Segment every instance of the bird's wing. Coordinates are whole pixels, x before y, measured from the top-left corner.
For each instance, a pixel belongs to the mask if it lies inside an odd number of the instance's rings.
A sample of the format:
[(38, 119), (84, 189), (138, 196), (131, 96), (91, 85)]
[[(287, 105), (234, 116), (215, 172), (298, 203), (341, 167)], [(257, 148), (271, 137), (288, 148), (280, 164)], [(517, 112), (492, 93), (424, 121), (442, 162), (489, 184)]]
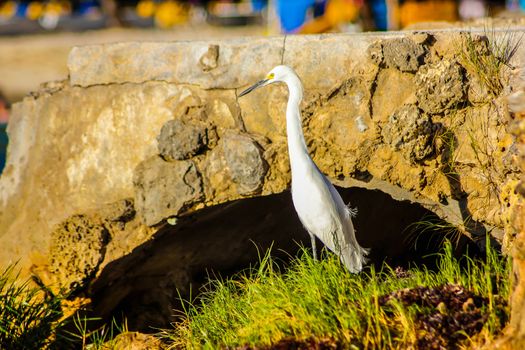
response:
[(327, 178), (324, 176), (324, 180), (328, 188), (333, 201), (334, 206), (333, 210), (337, 217), (333, 219), (337, 220), (339, 226), (334, 238), (338, 240), (337, 246), (340, 250), (340, 252), (335, 251), (340, 257), (343, 262), (351, 272), (358, 272), (366, 262), (365, 256), (368, 254), (368, 250), (360, 246), (355, 235), (355, 230), (351, 218), (357, 214), (357, 210), (349, 208), (343, 201), (339, 193)]

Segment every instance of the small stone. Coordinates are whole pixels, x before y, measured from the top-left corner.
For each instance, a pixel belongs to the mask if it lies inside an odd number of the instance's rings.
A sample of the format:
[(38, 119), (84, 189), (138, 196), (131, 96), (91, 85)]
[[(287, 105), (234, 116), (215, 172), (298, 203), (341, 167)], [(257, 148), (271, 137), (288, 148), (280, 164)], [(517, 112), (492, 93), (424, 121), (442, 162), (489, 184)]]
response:
[(378, 66), (380, 66), (383, 62), (383, 48), (381, 42), (382, 41), (376, 41), (368, 47), (367, 52), (368, 55), (371, 61)]
[(465, 312), (467, 312), (473, 310), (475, 307), (474, 300), (472, 298), (468, 298), (463, 304), (462, 306), (462, 310)]
[(437, 305), (436, 310), (437, 308), (438, 312), (444, 315), (446, 315), (448, 310), (447, 311), (447, 307), (446, 304), (442, 301)]
[(201, 57), (199, 61), (199, 64), (201, 68), (204, 72), (207, 72), (212, 70), (218, 67), (219, 49), (219, 45), (209, 45), (208, 50)]
[(359, 132), (364, 132), (370, 128), (366, 125), (366, 124), (362, 116), (359, 116), (355, 118), (356, 125)]
[(410, 36), (413, 42), (419, 45), (424, 45), (429, 43), (429, 42), (434, 40), (434, 37), (428, 33), (424, 32), (416, 32)]
[(520, 181), (516, 187), (516, 192), (522, 196), (524, 199), (525, 197), (525, 183), (524, 181)]
[[(218, 127), (224, 129), (231, 129), (236, 127), (236, 119), (232, 112), (232, 108), (223, 100), (219, 99), (215, 99), (210, 103), (208, 103), (207, 108), (207, 120), (209, 121)], [(212, 140), (208, 140), (209, 143)]]
[(129, 199), (124, 199), (107, 205), (103, 208), (101, 210), (105, 217), (112, 222), (120, 222), (125, 223), (131, 221), (135, 216), (136, 212), (134, 208), (134, 204), (133, 199), (127, 198)]
[(514, 113), (516, 113), (525, 112), (525, 90), (519, 90), (509, 95), (507, 99), (508, 101), (509, 110)]

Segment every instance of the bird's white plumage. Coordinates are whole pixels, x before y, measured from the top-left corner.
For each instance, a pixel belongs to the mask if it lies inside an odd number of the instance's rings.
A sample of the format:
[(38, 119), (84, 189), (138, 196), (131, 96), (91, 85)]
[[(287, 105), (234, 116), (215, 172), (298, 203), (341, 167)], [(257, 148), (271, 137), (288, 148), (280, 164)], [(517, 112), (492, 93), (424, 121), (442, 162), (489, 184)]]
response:
[(286, 118), (288, 146), (292, 177), (292, 197), (295, 208), (300, 220), (310, 235), (318, 237), (329, 249), (338, 255), (348, 270), (355, 273), (361, 270), (366, 259), (367, 250), (361, 247), (356, 239), (353, 225), (351, 219), (351, 211), (344, 203), (340, 195), (331, 183), (320, 171), (309, 155), (304, 138), (301, 123), (300, 104), (302, 100), (303, 92), (301, 81), (293, 70), (289, 67), (281, 65), (276, 67), (268, 74), (266, 78), (240, 94), (241, 96), (259, 87), (278, 82), (288, 84), (289, 96), (286, 113)]

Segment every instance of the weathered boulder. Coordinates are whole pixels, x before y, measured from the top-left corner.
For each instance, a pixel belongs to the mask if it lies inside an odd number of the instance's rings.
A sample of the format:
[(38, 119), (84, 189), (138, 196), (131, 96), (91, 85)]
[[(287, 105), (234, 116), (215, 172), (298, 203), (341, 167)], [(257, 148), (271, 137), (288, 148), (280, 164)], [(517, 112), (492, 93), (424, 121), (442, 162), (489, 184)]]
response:
[(51, 235), (51, 240), (49, 256), (49, 271), (52, 275), (46, 277), (53, 281), (53, 287), (61, 286), (67, 292), (75, 292), (80, 291), (87, 286), (96, 275), (107, 254), (111, 254), (108, 250), (108, 246), (110, 247), (118, 241), (116, 232), (124, 230), (135, 217), (136, 213), (132, 199), (126, 199), (98, 208), (97, 213), (89, 214), (73, 215), (55, 227)]
[[(86, 293), (103, 316), (135, 306), (137, 327), (144, 326), (150, 316), (160, 325), (168, 321), (177, 298), (176, 289), (187, 296), (190, 284), (199, 286), (207, 270), (232, 271), (257, 259), (257, 247), (264, 249), (276, 242), (275, 248), (292, 251), (305, 236), (286, 192), (290, 184), (284, 113), (287, 93), (284, 86), (270, 86), (238, 99), (238, 90), (256, 81), (281, 61), (295, 68), (304, 82), (303, 125), (309, 152), (321, 170), (345, 191), (344, 197), (361, 207), (356, 223), (358, 238), (381, 258), (403, 255), (404, 229), (424, 214), (432, 213), (476, 240), (488, 232), (500, 241), (514, 242), (514, 231), (508, 227), (508, 209), (519, 195), (513, 192), (521, 171), (511, 163), (517, 146), (508, 131), (509, 117), (504, 96), (478, 97), (484, 90), (469, 93), (470, 84), (484, 84), (458, 54), (458, 44), (466, 34), (450, 32), (402, 33), (361, 35), (295, 36), (286, 38), (248, 39), (220, 42), (124, 43), (78, 47), (69, 56), (70, 79), (27, 98), (13, 107), (7, 165), (0, 181), (0, 260), (4, 265), (20, 259), (20, 266), (37, 274), (45, 283)], [(393, 200), (413, 203), (417, 209), (394, 211)], [(525, 49), (520, 46), (512, 61), (513, 67), (523, 64)], [(138, 307), (157, 303), (158, 318)]]
[(100, 223), (94, 222), (84, 215), (74, 215), (59, 225), (52, 234), (52, 238), (50, 250), (50, 271), (65, 289), (68, 292), (74, 291), (83, 287), (94, 277), (100, 264), (103, 260), (105, 247), (110, 238), (108, 230)]
[(135, 170), (135, 176), (133, 180), (135, 188), (135, 205), (139, 214), (143, 219), (144, 223), (149, 226), (157, 224), (164, 219), (178, 214), (189, 208), (203, 198), (202, 179), (193, 162), (189, 160), (185, 161), (167, 162), (155, 156), (140, 163)]
[[(412, 38), (404, 37), (404, 38), (389, 40), (382, 43), (382, 55), (384, 64), (388, 67), (395, 68), (403, 72), (417, 72), (419, 67), (424, 64), (424, 60), (428, 50), (426, 45), (421, 45), (421, 43), (416, 43)], [(418, 37), (414, 38), (418, 41)]]
[(246, 135), (228, 134), (222, 140), (221, 145), (225, 163), (231, 175), (232, 181), (238, 185), (238, 193), (242, 195), (248, 195), (256, 192), (262, 188), (267, 169), (267, 165), (262, 156), (262, 150), (256, 142)]
[(172, 120), (164, 124), (158, 137), (157, 136), (159, 154), (164, 158), (168, 160), (182, 160), (191, 158), (199, 153), (207, 144), (207, 130), (200, 125), (190, 124), (180, 120)]
[(415, 77), (416, 91), (416, 95), (419, 107), (429, 114), (438, 114), (452, 109), (458, 104), (465, 101), (464, 96), (466, 92), (466, 85), (464, 79), (464, 68), (455, 61), (441, 60), (434, 64), (430, 64), (423, 67), (418, 72)]
[(400, 151), (406, 159), (414, 162), (422, 160), (433, 153), (433, 140), (437, 131), (438, 127), (432, 123), (430, 116), (421, 112), (417, 106), (413, 105), (403, 105), (390, 116), (388, 123), (383, 126), (381, 134), (385, 142), (391, 146), (396, 150)]

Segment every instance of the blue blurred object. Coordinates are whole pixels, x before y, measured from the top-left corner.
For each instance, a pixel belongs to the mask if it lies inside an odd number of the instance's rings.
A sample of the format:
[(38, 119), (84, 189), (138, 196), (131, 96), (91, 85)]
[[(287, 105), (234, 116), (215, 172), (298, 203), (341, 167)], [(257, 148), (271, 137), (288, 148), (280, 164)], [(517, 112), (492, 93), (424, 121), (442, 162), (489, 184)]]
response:
[(27, 6), (28, 8), (28, 3), (21, 2), (23, 3), (18, 2), (17, 5), (16, 12), (16, 16), (23, 18), (26, 16)]
[(252, 7), (255, 12), (259, 12), (263, 10), (267, 5), (267, 0), (252, 0)]
[(0, 123), (0, 175), (5, 165), (8, 139), (6, 131), (7, 125), (8, 124)]
[(386, 31), (388, 28), (388, 10), (387, 5), (385, 0), (373, 0), (370, 2), (370, 6), (376, 29)]
[(525, 0), (506, 0), (506, 6), (508, 10), (512, 11), (525, 10)]
[(277, 0), (277, 13), (280, 19), (281, 26), (284, 32), (288, 33), (292, 32), (300, 27), (304, 24), (305, 19), (308, 8), (314, 5), (315, 0)]
[(93, 11), (96, 10), (100, 9), (100, 2), (97, 0), (82, 0), (78, 2), (78, 7), (75, 8), (75, 10), (76, 14), (80, 15), (84, 15), (88, 14)]

